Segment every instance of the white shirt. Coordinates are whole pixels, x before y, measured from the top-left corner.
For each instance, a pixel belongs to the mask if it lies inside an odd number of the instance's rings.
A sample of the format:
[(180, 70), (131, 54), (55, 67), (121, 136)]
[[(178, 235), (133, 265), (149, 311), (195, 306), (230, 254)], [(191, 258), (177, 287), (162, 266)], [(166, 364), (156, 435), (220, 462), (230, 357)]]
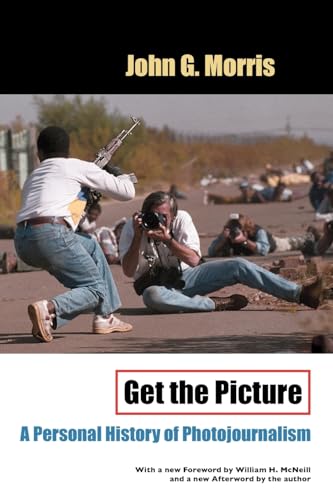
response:
[(115, 200), (126, 201), (133, 199), (135, 195), (135, 187), (129, 176), (125, 174), (116, 177), (103, 170), (93, 163), (73, 158), (50, 158), (41, 162), (40, 166), (33, 171), (27, 179), (23, 187), (22, 196), (22, 205), (17, 215), (16, 223), (36, 217), (49, 216), (64, 217), (71, 227), (75, 230), (83, 214), (87, 198), (83, 188), (90, 188), (112, 196)]
[[(152, 239), (148, 239), (145, 231), (143, 231), (140, 246), (138, 265), (133, 278), (136, 279), (149, 269), (147, 257), (162, 260), (162, 264), (167, 266), (174, 267), (176, 261), (177, 266), (177, 258), (173, 256), (171, 250), (164, 244), (160, 242), (155, 245)], [(200, 242), (199, 236), (192, 219), (189, 213), (180, 209), (172, 224), (172, 232), (176, 241), (194, 250), (201, 257)], [(119, 243), (119, 251), (120, 259), (122, 260), (130, 248), (134, 235), (133, 220), (129, 219), (126, 223), (122, 231)], [(182, 271), (191, 266), (181, 261), (181, 267)]]
[(96, 231), (97, 227), (97, 225), (96, 221), (92, 221), (92, 222), (89, 221), (87, 216), (81, 220), (79, 225), (82, 232), (86, 233), (87, 234), (92, 234)]

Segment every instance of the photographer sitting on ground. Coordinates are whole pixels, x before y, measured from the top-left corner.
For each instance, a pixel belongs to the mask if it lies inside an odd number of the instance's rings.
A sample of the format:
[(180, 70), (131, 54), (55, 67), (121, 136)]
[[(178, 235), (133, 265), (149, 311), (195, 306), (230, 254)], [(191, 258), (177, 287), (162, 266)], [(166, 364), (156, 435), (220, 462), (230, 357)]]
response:
[[(123, 270), (126, 276), (135, 278), (134, 285), (138, 294), (142, 294), (145, 305), (152, 310), (160, 313), (238, 310), (246, 306), (249, 301), (242, 295), (232, 295), (228, 297), (209, 297), (205, 295), (225, 287), (240, 283), (265, 292), (290, 302), (297, 302), (316, 309), (320, 305), (322, 294), (322, 278), (318, 277), (314, 284), (304, 286), (296, 284), (266, 270), (247, 260), (238, 258), (225, 261), (220, 260), (202, 263), (199, 237), (189, 212), (178, 210), (176, 200), (165, 192), (153, 192), (144, 200), (141, 213), (136, 212), (125, 225), (120, 238), (119, 249)], [(149, 283), (149, 269), (153, 270), (158, 265), (162, 265), (167, 272), (160, 274), (160, 281), (153, 272)], [(169, 273), (170, 268), (181, 271), (181, 276), (175, 272)], [(165, 278), (172, 273), (174, 280)]]
[(208, 249), (208, 257), (229, 257), (233, 255), (237, 256), (264, 255), (275, 251), (279, 252), (299, 250), (314, 246), (315, 240), (318, 236), (314, 234), (313, 228), (309, 228), (304, 236), (284, 237), (283, 238), (275, 236), (255, 223), (251, 218), (242, 214), (231, 214), (220, 235), (212, 241)]

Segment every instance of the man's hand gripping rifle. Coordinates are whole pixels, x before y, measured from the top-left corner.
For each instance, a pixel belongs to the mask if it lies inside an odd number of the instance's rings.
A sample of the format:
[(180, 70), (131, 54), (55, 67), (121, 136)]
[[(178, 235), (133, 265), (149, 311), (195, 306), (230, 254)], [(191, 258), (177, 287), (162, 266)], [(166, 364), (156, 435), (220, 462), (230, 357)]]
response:
[[(118, 149), (122, 144), (125, 139), (130, 135), (136, 126), (140, 125), (140, 121), (132, 116), (133, 125), (128, 129), (124, 129), (113, 139), (105, 146), (98, 151), (96, 155), (95, 164), (103, 169), (107, 166), (110, 161), (112, 156)], [(102, 195), (100, 192), (96, 191), (89, 190), (89, 196), (86, 209), (87, 209), (94, 203), (98, 202)], [(135, 174), (129, 174), (133, 183), (136, 183), (137, 181)]]

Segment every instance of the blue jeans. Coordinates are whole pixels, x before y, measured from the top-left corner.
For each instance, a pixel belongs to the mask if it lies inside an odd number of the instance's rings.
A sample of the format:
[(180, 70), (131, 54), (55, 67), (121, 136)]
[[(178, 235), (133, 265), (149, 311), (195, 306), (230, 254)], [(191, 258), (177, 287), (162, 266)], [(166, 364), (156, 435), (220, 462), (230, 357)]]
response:
[(58, 224), (45, 224), (38, 226), (17, 226), (14, 242), (18, 256), (27, 264), (41, 268), (47, 271), (66, 287), (70, 290), (51, 299), (55, 306), (57, 329), (80, 314), (93, 312), (98, 315), (108, 315), (120, 307), (121, 303), (117, 288), (102, 250), (100, 246), (96, 240), (87, 235), (75, 233), (64, 225)]
[(184, 312), (194, 312), (198, 311), (206, 312), (215, 310), (215, 302), (205, 295), (225, 287), (240, 283), (267, 293), (290, 302), (299, 302), (300, 298), (301, 286), (296, 284), (268, 271), (244, 258), (218, 260), (204, 263), (196, 267), (186, 269), (182, 275), (186, 286), (181, 290), (171, 289), (161, 286), (152, 286), (143, 291), (143, 300), (146, 306), (155, 311), (161, 313)]

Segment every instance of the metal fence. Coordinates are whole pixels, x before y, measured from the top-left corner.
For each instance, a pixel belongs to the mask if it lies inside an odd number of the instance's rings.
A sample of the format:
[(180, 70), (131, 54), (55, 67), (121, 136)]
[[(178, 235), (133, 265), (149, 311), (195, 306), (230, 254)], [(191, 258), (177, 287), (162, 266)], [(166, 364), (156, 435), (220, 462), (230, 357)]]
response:
[(31, 127), (18, 132), (15, 132), (10, 129), (2, 130), (0, 132), (0, 171), (14, 171), (20, 188), (22, 188), (27, 177), (35, 167), (36, 161), (36, 129)]

